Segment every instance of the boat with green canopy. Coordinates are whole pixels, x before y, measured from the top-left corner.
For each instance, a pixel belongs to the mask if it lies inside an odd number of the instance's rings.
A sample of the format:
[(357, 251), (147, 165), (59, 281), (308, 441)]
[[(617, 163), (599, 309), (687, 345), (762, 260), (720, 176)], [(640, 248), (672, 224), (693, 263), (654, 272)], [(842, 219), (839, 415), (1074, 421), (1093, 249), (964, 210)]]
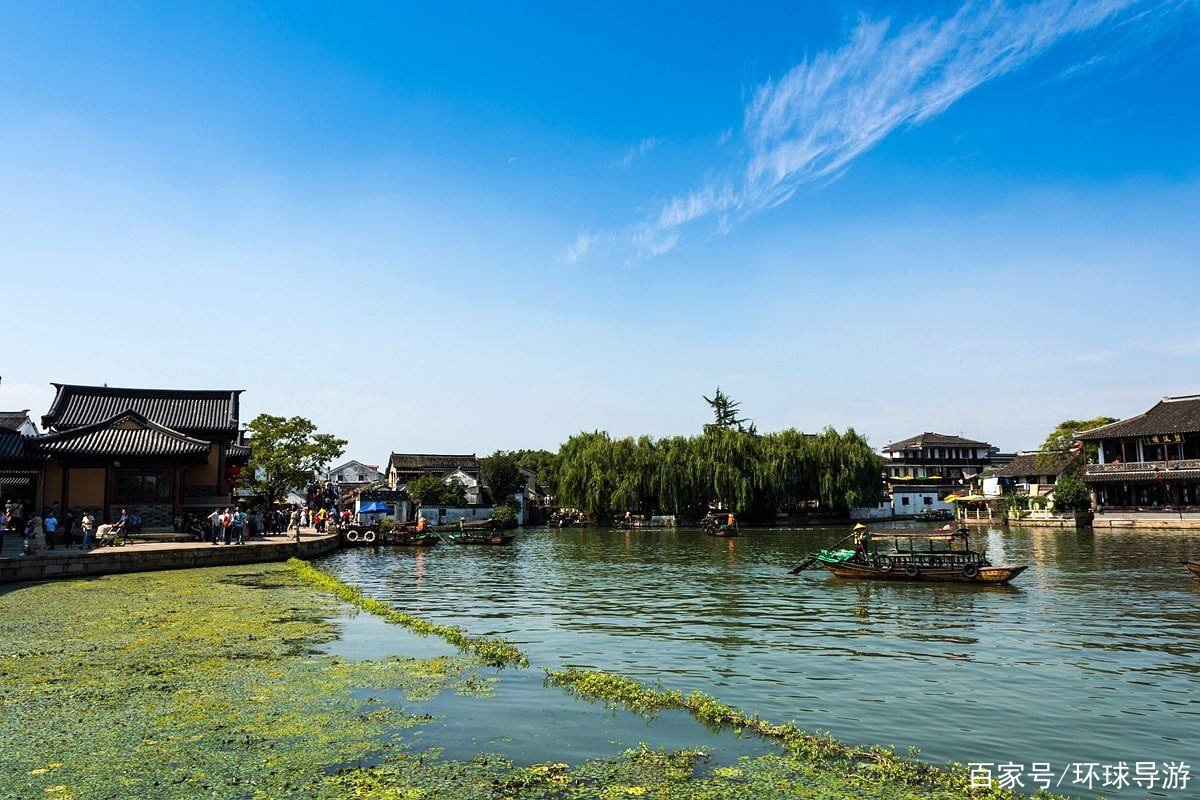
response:
[(884, 580), (998, 584), (1007, 583), (1026, 569), (1025, 565), (995, 565), (988, 560), (985, 553), (970, 550), (968, 531), (943, 529), (935, 532), (915, 532), (899, 530), (885, 533), (864, 532), (859, 536), (855, 550), (822, 550), (814, 558), (837, 577)]

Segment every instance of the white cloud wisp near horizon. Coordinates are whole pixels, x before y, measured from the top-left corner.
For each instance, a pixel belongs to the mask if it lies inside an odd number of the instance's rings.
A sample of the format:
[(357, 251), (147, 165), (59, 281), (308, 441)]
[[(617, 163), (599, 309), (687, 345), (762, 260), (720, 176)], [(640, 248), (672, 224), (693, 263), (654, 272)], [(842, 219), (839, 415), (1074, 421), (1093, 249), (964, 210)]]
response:
[[(699, 188), (659, 203), (644, 220), (610, 240), (629, 243), (638, 256), (661, 256), (677, 246), (687, 225), (710, 219), (712, 232), (723, 233), (748, 216), (788, 201), (802, 185), (836, 179), (856, 159), (901, 126), (919, 124), (939, 114), (979, 85), (1017, 69), (1064, 38), (1112, 22), (1143, 0), (1043, 0), (1013, 6), (1003, 2), (968, 2), (949, 18), (916, 20), (897, 29), (887, 20), (860, 19), (844, 46), (821, 53), (754, 89), (744, 111), (738, 159), (733, 165), (705, 180)], [(586, 247), (573, 246), (574, 261), (586, 254), (599, 239), (589, 236)]]

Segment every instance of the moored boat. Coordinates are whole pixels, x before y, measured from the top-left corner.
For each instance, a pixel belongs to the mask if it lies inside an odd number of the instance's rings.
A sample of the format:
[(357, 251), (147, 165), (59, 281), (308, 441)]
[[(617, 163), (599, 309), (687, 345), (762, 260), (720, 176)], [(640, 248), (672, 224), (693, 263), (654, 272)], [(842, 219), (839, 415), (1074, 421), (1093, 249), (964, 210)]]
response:
[(1192, 573), (1200, 578), (1200, 561), (1192, 560), (1183, 561), (1185, 567)]
[(401, 527), (388, 530), (377, 529), (373, 526), (365, 526), (351, 525), (342, 529), (342, 536), (344, 544), (351, 546), (369, 546), (386, 545), (409, 546), (430, 546), (435, 545), (440, 541), (440, 537), (424, 531), (418, 532), (415, 528)]
[[(884, 534), (863, 532), (854, 550), (822, 550), (814, 559), (837, 577), (847, 578), (908, 581), (1001, 584), (1011, 581), (1026, 569), (1026, 565), (996, 565), (991, 563), (983, 552), (970, 550), (968, 532), (962, 530), (918, 533), (894, 532)], [(893, 549), (881, 552), (879, 543), (893, 541)], [(918, 548), (922, 542), (929, 546)]]
[(515, 538), (515, 534), (505, 534), (498, 531), (469, 531), (450, 536), (446, 539), (450, 544), (463, 545), (504, 545), (511, 544)]
[(440, 543), (440, 537), (433, 534), (400, 532), (396, 532), (385, 540), (385, 544), (401, 546), (432, 546)]

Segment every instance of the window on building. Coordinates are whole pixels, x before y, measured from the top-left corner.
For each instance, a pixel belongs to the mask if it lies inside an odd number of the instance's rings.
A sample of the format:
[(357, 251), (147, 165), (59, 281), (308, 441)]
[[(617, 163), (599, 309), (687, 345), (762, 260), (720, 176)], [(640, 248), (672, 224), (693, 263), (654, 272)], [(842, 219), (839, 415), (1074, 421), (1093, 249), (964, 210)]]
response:
[(119, 504), (161, 504), (169, 501), (171, 497), (171, 476), (169, 471), (137, 470), (116, 470), (113, 475), (114, 485), (114, 503)]
[(932, 505), (932, 502), (933, 498), (929, 496), (924, 496), (923, 501), (925, 505)]
[(909, 500), (911, 499), (907, 496), (903, 496), (901, 499), (901, 504), (905, 506), (909, 505)]

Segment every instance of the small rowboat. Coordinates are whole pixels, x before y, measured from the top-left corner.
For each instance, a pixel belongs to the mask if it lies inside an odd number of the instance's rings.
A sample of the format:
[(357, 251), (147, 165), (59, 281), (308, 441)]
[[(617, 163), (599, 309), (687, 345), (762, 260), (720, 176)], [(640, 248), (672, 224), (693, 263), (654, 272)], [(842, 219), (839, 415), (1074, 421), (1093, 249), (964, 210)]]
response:
[(1200, 578), (1200, 561), (1192, 560), (1183, 561), (1185, 567), (1192, 573)]
[(705, 533), (710, 536), (727, 538), (736, 537), (740, 534), (737, 527), (722, 526), (715, 529), (705, 529)]
[(707, 535), (725, 538), (735, 537), (739, 535), (739, 524), (732, 514), (710, 512), (701, 522), (702, 531)]
[(965, 565), (961, 567), (922, 567), (910, 564), (900, 568), (883, 564), (878, 565), (843, 562), (839, 564), (822, 563), (835, 576), (846, 578), (911, 581), (999, 584), (1007, 583), (1024, 571), (1026, 566)]
[(414, 534), (403, 533), (401, 534), (395, 534), (387, 539), (385, 543), (390, 545), (407, 546), (432, 546), (440, 543), (440, 537), (432, 534)]
[(442, 539), (430, 533), (411, 531), (402, 528), (389, 531), (380, 531), (373, 528), (365, 528), (354, 525), (342, 530), (342, 540), (350, 547), (373, 547), (383, 544), (410, 547), (426, 547), (437, 544)]
[[(862, 533), (856, 550), (821, 550), (814, 559), (837, 577), (918, 582), (940, 582), (994, 584), (1006, 584), (1028, 568), (1023, 565), (994, 565), (980, 552), (970, 550), (967, 531), (961, 530), (930, 533)], [(878, 546), (879, 540), (893, 540), (896, 549), (881, 553)], [(917, 548), (917, 542), (928, 542), (928, 547)]]
[(470, 532), (448, 537), (448, 543), (459, 545), (509, 545), (515, 540), (515, 534), (504, 534), (497, 532)]

